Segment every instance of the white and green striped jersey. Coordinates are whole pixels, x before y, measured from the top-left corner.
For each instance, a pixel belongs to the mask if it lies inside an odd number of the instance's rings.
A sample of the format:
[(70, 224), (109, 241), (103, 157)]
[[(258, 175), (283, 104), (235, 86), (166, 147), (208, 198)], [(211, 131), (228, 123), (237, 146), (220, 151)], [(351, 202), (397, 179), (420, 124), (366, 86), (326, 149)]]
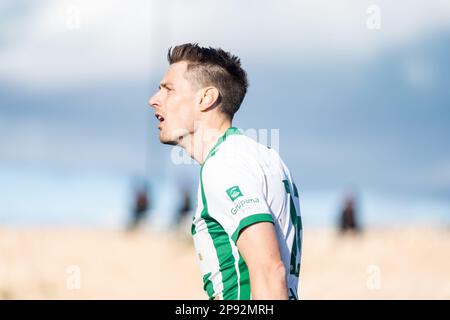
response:
[(231, 127), (219, 139), (209, 153), (201, 167), (198, 195), (198, 207), (193, 218), (192, 233), (204, 283), (204, 288), (210, 299), (251, 299), (251, 293), (248, 269), (236, 246), (240, 231), (247, 226), (260, 222), (272, 222), (275, 226), (281, 256), (287, 271), (287, 282), (290, 299), (297, 299), (297, 293), (300, 265), (302, 234), (298, 191), (288, 169), (277, 152), (240, 133), (238, 129)]

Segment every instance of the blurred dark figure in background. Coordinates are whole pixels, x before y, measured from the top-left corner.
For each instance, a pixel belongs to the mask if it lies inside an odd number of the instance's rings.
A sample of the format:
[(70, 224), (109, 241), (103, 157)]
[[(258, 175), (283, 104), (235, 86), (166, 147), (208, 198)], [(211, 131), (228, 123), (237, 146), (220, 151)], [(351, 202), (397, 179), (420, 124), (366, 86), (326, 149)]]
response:
[(190, 213), (192, 209), (192, 206), (190, 194), (189, 190), (185, 189), (184, 189), (182, 193), (182, 202), (180, 207), (177, 213), (177, 219), (176, 223), (179, 225), (183, 222)]
[(340, 216), (340, 232), (343, 233), (350, 231), (356, 232), (360, 231), (360, 227), (359, 227), (357, 219), (357, 215), (355, 207), (355, 202), (353, 196), (348, 196), (346, 200), (345, 199), (345, 204)]
[(135, 188), (134, 197), (134, 202), (132, 212), (131, 221), (128, 227), (128, 230), (131, 231), (135, 230), (142, 222), (146, 216), (149, 208), (149, 201), (147, 183), (143, 183)]
[(192, 211), (193, 207), (192, 206), (191, 195), (188, 187), (184, 187), (181, 193), (181, 202), (179, 207), (177, 211), (176, 218), (175, 222), (178, 236), (182, 239), (190, 243), (192, 240), (191, 232), (192, 222)]

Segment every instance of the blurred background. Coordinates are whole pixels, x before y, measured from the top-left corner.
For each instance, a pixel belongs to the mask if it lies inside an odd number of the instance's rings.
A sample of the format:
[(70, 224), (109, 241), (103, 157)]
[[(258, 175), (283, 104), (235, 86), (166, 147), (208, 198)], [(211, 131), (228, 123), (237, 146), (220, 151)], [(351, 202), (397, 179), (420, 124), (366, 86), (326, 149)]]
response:
[(178, 149), (159, 144), (157, 121), (147, 104), (167, 67), (166, 55), (168, 47), (187, 42), (223, 48), (239, 56), (250, 81), (250, 89), (233, 124), (262, 143), (276, 147), (291, 171), (299, 188), (304, 231), (300, 297), (308, 299), (450, 298), (450, 3), (443, 1), (321, 1), (180, 1), (122, 1), (48, 0), (38, 2), (4, 0), (0, 2), (0, 299), (121, 298), (166, 299), (205, 299), (188, 229), (191, 213), (195, 209), (199, 167)]

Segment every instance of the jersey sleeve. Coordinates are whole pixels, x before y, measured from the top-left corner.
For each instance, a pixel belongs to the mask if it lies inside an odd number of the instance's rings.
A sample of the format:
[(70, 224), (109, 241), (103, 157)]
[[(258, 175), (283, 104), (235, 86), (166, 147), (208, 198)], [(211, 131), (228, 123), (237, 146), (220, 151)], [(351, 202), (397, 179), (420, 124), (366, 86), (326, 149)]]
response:
[(204, 166), (201, 179), (203, 190), (203, 201), (206, 202), (207, 214), (221, 225), (233, 241), (236, 243), (241, 231), (246, 227), (259, 222), (273, 222), (273, 217), (270, 209), (267, 203), (264, 191), (265, 187), (265, 179), (263, 173), (258, 167), (257, 163), (247, 159), (245, 160), (237, 156), (228, 156), (215, 159), (211, 158), (208, 163)]

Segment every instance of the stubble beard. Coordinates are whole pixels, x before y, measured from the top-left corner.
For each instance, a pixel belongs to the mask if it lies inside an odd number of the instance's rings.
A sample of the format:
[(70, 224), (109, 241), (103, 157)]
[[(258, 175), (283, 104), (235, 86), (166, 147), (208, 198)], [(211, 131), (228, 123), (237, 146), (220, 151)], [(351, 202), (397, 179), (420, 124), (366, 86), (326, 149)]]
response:
[(171, 132), (170, 136), (165, 135), (164, 136), (162, 132), (160, 132), (160, 141), (162, 144), (174, 146), (180, 145), (181, 147), (181, 144), (185, 138), (190, 133), (186, 130), (179, 129), (181, 130), (175, 130), (175, 132)]
[(178, 142), (174, 139), (173, 138), (171, 139), (167, 137), (165, 137), (161, 132), (160, 135), (160, 142), (165, 145), (169, 145), (174, 146), (178, 145)]

